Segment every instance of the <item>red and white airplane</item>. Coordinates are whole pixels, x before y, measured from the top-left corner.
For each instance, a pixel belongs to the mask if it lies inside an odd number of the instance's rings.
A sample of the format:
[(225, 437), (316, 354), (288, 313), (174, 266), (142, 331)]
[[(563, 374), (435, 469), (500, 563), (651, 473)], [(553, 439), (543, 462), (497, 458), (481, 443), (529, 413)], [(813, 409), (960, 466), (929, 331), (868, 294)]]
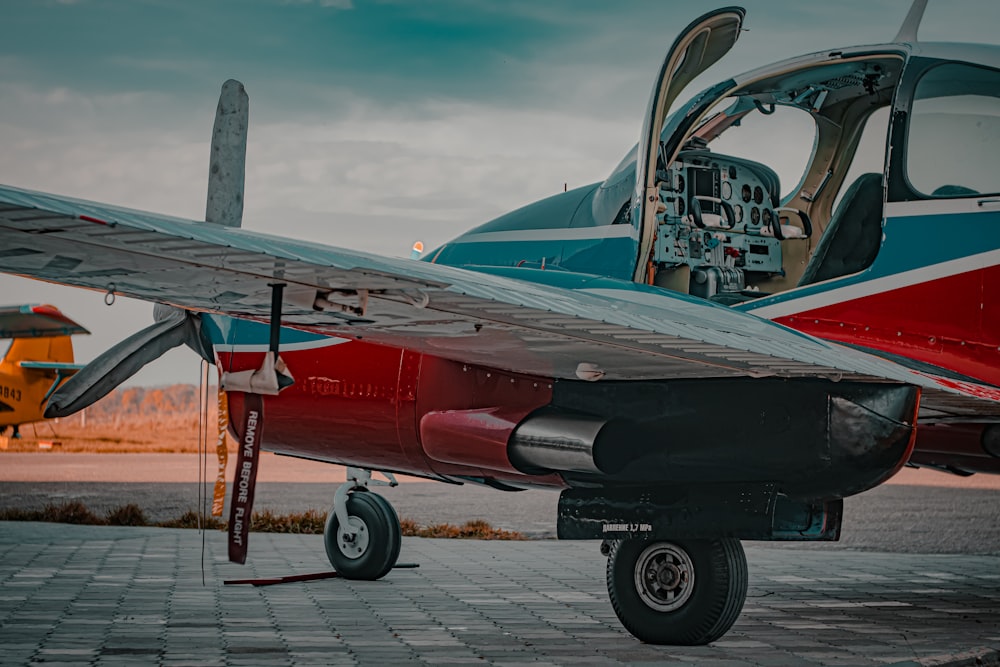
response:
[[(740, 540), (830, 540), (839, 537), (843, 497), (873, 488), (908, 463), (961, 471), (1000, 472), (1000, 297), (991, 280), (1000, 277), (1000, 47), (918, 43), (917, 31), (925, 2), (917, 0), (894, 41), (837, 49), (785, 60), (715, 84), (678, 106), (681, 89), (735, 46), (745, 14), (739, 7), (708, 12), (681, 31), (659, 70), (638, 144), (604, 181), (526, 206), (461, 235), (417, 261), (387, 258), (241, 230), (246, 96), (240, 83), (224, 85), (213, 145), (207, 220), (199, 222), (0, 186), (0, 271), (158, 302), (157, 323), (111, 350), (67, 382), (50, 400), (49, 415), (67, 414), (86, 405), (166, 348), (185, 342), (220, 369), (246, 465), (236, 481), (230, 526), (235, 545), (245, 544), (257, 449), (350, 466), (350, 481), (336, 492), (324, 539), (330, 560), (343, 576), (376, 580), (393, 568), (402, 543), (397, 515), (382, 497), (368, 491), (374, 471), (415, 475), (450, 483), (479, 483), (507, 491), (544, 487), (560, 491), (558, 526), (561, 539), (603, 539), (610, 599), (625, 628), (646, 642), (698, 644), (721, 638), (741, 612), (749, 577)], [(813, 129), (801, 178), (782, 187), (773, 165), (789, 117), (805, 118)], [(866, 165), (859, 147), (874, 144), (880, 158)]]

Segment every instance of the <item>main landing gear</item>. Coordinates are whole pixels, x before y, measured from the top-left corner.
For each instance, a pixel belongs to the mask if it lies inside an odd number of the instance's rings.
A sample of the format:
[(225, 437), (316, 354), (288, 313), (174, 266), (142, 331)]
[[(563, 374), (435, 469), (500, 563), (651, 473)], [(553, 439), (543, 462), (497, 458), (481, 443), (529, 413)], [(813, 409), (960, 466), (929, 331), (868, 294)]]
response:
[(607, 585), (612, 606), (625, 628), (641, 641), (654, 644), (700, 645), (715, 641), (727, 632), (739, 615), (746, 597), (748, 575), (744, 550), (739, 540), (727, 538), (711, 540), (654, 541), (634, 539), (602, 543), (601, 552), (608, 556)]
[(391, 504), (382, 497), (369, 491), (369, 486), (396, 486), (397, 482), (391, 473), (385, 473), (388, 481), (372, 479), (370, 470), (347, 467), (347, 482), (339, 487), (335, 495), (333, 510), (329, 513), (324, 530), (324, 539), (327, 555), (336, 572), (348, 579), (373, 580), (381, 578), (395, 566), (401, 548), (401, 529), (399, 519)]

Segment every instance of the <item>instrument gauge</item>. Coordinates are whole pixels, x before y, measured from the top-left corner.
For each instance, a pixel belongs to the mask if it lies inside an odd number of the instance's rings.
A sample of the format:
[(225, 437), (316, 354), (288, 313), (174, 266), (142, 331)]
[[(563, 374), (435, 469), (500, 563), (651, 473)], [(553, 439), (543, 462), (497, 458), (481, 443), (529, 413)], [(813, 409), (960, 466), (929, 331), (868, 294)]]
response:
[(678, 196), (675, 202), (677, 216), (682, 217), (685, 215), (686, 206), (683, 198)]
[(749, 203), (752, 198), (752, 192), (751, 187), (747, 184), (743, 184), (741, 191), (741, 198), (745, 203)]
[(685, 181), (683, 175), (679, 174), (676, 175), (675, 192), (683, 192), (685, 187)]
[(761, 216), (760, 211), (756, 206), (751, 208), (750, 217), (752, 225), (756, 226), (760, 224), (760, 220)]
[(737, 176), (737, 171), (735, 166), (731, 165), (730, 165), (728, 169), (728, 175), (730, 179), (735, 179)]
[(721, 185), (721, 194), (723, 199), (728, 200), (732, 197), (732, 184), (728, 181), (723, 181)]
[(762, 188), (760, 186), (756, 186), (753, 191), (753, 199), (755, 203), (759, 205), (763, 203), (764, 195)]
[(773, 218), (772, 217), (772, 211), (769, 209), (763, 209), (762, 214), (762, 224), (766, 227), (771, 227)]
[(734, 208), (735, 223), (742, 223), (744, 216), (744, 208), (740, 205), (736, 205)]

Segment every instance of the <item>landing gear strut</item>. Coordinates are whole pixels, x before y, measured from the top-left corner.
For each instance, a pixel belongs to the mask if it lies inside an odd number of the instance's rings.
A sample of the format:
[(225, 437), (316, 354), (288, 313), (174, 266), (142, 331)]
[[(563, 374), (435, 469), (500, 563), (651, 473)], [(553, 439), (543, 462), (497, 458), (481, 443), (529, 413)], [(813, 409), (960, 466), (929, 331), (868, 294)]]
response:
[(612, 606), (625, 628), (641, 641), (654, 644), (699, 645), (715, 641), (727, 632), (739, 615), (746, 597), (748, 576), (745, 554), (739, 540), (729, 538), (713, 540), (681, 540), (669, 542), (632, 539), (602, 544), (602, 552), (608, 552), (607, 585)]
[(324, 541), (329, 560), (339, 574), (347, 579), (374, 580), (379, 579), (391, 570), (398, 559), (401, 543), (401, 528), (397, 514), (388, 501), (367, 489), (371, 485), (397, 486), (397, 482), (391, 474), (385, 474), (389, 481), (375, 480), (370, 476), (372, 471), (348, 467), (347, 472), (348, 481), (339, 487), (334, 498), (334, 506), (327, 519), (324, 531)]

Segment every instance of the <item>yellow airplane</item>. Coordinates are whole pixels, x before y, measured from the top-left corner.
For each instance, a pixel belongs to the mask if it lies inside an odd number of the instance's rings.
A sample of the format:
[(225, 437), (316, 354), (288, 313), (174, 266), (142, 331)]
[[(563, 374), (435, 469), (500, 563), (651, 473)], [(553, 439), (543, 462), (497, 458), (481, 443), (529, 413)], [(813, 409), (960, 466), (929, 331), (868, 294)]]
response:
[(71, 335), (90, 333), (52, 305), (22, 305), (18, 306), (0, 306), (0, 339), (13, 339), (0, 363), (0, 435), (12, 426), (12, 438), (19, 438), (19, 425), (44, 420), (43, 412), (48, 399), (64, 380), (84, 366), (74, 363)]

